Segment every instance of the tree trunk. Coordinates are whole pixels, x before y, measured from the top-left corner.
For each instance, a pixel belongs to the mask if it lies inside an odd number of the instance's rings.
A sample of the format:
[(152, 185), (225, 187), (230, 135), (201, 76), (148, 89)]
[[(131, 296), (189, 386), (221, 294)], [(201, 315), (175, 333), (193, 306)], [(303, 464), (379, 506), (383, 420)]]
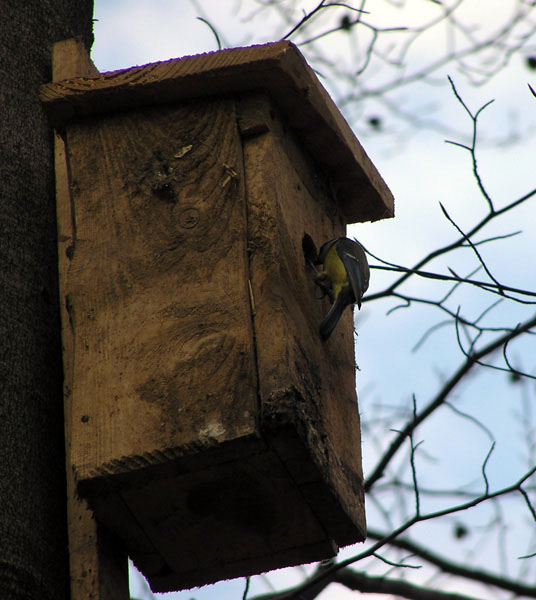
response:
[(0, 487), (0, 588), (2, 598), (68, 599), (69, 587), (66, 525), (66, 504), (61, 353), (57, 272), (53, 147), (51, 131), (38, 98), (39, 86), (51, 79), (51, 48), (53, 42), (80, 35), (89, 49), (92, 39), (92, 0), (10, 0), (3, 2), (0, 23)]

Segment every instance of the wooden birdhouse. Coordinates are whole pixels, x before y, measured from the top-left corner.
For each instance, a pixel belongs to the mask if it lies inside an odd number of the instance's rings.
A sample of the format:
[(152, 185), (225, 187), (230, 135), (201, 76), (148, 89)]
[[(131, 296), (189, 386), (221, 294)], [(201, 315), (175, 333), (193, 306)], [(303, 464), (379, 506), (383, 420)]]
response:
[(175, 590), (334, 556), (338, 547), (364, 540), (366, 530), (351, 310), (347, 311), (331, 338), (323, 343), (317, 330), (330, 305), (314, 284), (314, 271), (305, 258), (309, 249), (344, 233), (347, 224), (393, 216), (393, 196), (299, 50), (288, 41), (206, 54), (101, 74), (86, 66), (85, 76), (73, 77), (58, 53), (54, 82), (43, 86), (41, 96), (58, 136), (57, 156), (59, 253), (64, 350), (68, 461), (78, 494), (87, 501), (98, 522), (117, 538), (155, 591)]

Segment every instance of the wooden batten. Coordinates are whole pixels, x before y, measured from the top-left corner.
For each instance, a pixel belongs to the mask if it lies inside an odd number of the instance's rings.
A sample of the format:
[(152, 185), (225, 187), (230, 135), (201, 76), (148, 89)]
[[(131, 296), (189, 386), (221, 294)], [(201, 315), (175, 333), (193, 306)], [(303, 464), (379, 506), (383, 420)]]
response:
[[(121, 543), (156, 591), (176, 590), (334, 556), (338, 547), (365, 539), (364, 504), (351, 311), (347, 311), (329, 342), (323, 343), (317, 329), (329, 306), (319, 299), (312, 268), (304, 258), (303, 241), (311, 238), (317, 245), (344, 232), (347, 222), (392, 216), (393, 204), (389, 190), (297, 49), (288, 42), (190, 57), (96, 76), (83, 60), (86, 75), (44, 85), (41, 96), (58, 131), (58, 217), (68, 461), (77, 491), (89, 504), (99, 522)], [(77, 539), (77, 522), (71, 522), (71, 539)], [(82, 510), (73, 503), (73, 519)], [(75, 562), (81, 574), (86, 562)]]

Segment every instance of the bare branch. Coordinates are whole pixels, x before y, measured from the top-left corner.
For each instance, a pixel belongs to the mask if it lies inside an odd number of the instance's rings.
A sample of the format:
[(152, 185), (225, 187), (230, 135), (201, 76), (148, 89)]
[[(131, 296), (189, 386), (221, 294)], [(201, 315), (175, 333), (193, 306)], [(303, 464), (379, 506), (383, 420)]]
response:
[(218, 50), (222, 50), (222, 46), (220, 38), (216, 30), (212, 24), (206, 19), (202, 17), (197, 17), (198, 20), (206, 24), (209, 28), (213, 34), (216, 40)]
[(405, 568), (418, 569), (422, 567), (419, 565), (412, 565), (404, 563), (392, 561), (384, 557), (377, 553), (374, 553), (374, 557), (391, 566), (393, 566), (399, 568)]
[[(510, 292), (530, 297), (536, 297), (536, 291), (518, 288), (501, 284), (490, 283), (488, 282), (461, 277), (451, 270), (452, 275), (448, 275), (419, 270), (414, 268), (409, 268), (394, 264), (379, 258), (368, 250), (367, 252), (374, 258), (393, 266), (370, 265), (371, 269), (400, 272), (425, 278), (443, 281), (451, 281), (460, 284), (468, 284), (492, 292), (502, 295), (506, 295), (500, 292)], [(391, 291), (391, 287), (381, 292), (370, 294), (363, 299), (362, 302), (372, 301), (384, 297), (402, 297), (402, 294), (396, 294)], [(524, 301), (513, 296), (505, 296), (509, 299), (522, 303), (527, 303), (532, 304), (536, 303), (532, 301)], [(446, 298), (439, 302), (443, 302)]]
[[(448, 560), (433, 551), (405, 538), (398, 538), (389, 542), (389, 546), (401, 549), (410, 553), (441, 569), (444, 573), (448, 573), (466, 579), (489, 585), (492, 585), (503, 590), (512, 592), (517, 595), (532, 598), (536, 598), (536, 590), (533, 585), (523, 585), (521, 582), (504, 577), (500, 577), (490, 572), (481, 570)], [(369, 528), (367, 534), (369, 538), (379, 540), (385, 538), (386, 534), (377, 530)]]
[[(378, 292), (374, 294), (370, 294), (364, 299), (369, 301), (390, 295), (414, 273), (418, 273), (423, 276), (422, 267), (434, 259), (462, 246), (466, 238), (462, 236), (456, 241), (432, 251), (418, 262), (413, 268), (396, 267), (405, 272), (404, 275), (398, 279), (382, 292)], [(466, 237), (471, 237), (475, 234), (492, 220), (497, 217), (515, 208), (529, 199), (536, 195), (536, 188), (500, 209), (488, 214), (475, 225), (466, 235)], [(492, 284), (487, 284), (484, 282), (478, 282), (478, 286), (492, 287)], [(501, 285), (503, 290), (508, 290), (507, 286)], [(440, 278), (433, 274), (430, 278)], [(536, 295), (533, 291), (528, 295)], [(386, 268), (377, 266), (376, 268)], [(377, 257), (371, 254), (375, 259)]]
[(521, 325), (515, 330), (497, 338), (472, 355), (467, 357), (465, 361), (451, 377), (446, 382), (440, 391), (424, 410), (419, 413), (396, 437), (368, 478), (365, 484), (365, 489), (370, 490), (376, 481), (382, 477), (385, 469), (402, 445), (405, 439), (410, 433), (414, 429), (441, 406), (455, 387), (480, 359), (490, 354), (512, 339), (536, 326), (536, 315)]
[(504, 296), (504, 291), (502, 286), (492, 274), (478, 251), (476, 247), (472, 242), (469, 237), (467, 237), (461, 229), (452, 218), (451, 218), (443, 204), (440, 202), (439, 204), (444, 215), (449, 221), (465, 239), (470, 246), (473, 250), (482, 266), (490, 278), (495, 284), (500, 294)]
[(491, 446), (489, 451), (485, 458), (485, 459), (482, 465), (482, 474), (485, 484), (485, 494), (486, 496), (489, 492), (489, 481), (486, 472), (486, 467), (489, 460), (492, 454), (496, 444), (495, 440)]
[[(304, 14), (301, 20), (299, 21), (283, 36), (279, 39), (283, 40), (288, 38), (299, 30), (302, 29), (304, 25), (323, 9), (335, 7), (345, 8), (354, 12), (367, 12), (348, 5), (348, 4), (336, 2), (326, 2), (326, 0), (320, 0), (319, 4), (309, 12)], [(340, 30), (341, 26), (335, 29)], [(355, 21), (358, 22), (359, 18)]]
[(331, 581), (337, 572), (363, 559), (374, 555), (379, 549), (395, 540), (403, 533), (418, 523), (436, 519), (448, 515), (467, 510), (495, 498), (508, 495), (521, 490), (524, 483), (536, 473), (536, 466), (528, 471), (514, 484), (492, 493), (487, 493), (461, 504), (425, 514), (416, 515), (397, 528), (391, 533), (382, 538), (366, 550), (359, 554), (344, 560), (327, 568), (324, 572), (316, 574), (297, 587), (276, 596), (277, 600), (297, 600), (302, 597), (303, 592), (309, 590), (325, 580)]
[[(415, 514), (420, 516), (420, 502), (419, 487), (417, 481), (417, 476), (415, 462), (415, 451), (417, 446), (414, 443), (414, 434), (415, 428), (412, 428), (409, 433), (410, 442), (411, 448), (410, 458), (410, 462), (413, 484), (414, 489), (415, 505)], [(412, 395), (413, 419), (415, 421), (417, 417), (417, 405), (416, 401), (415, 394)]]
[(488, 203), (489, 210), (492, 214), (494, 210), (493, 202), (491, 198), (484, 187), (483, 183), (478, 170), (476, 155), (477, 127), (478, 118), (481, 112), (490, 105), (494, 100), (489, 101), (479, 108), (477, 112), (473, 115), (459, 94), (451, 77), (448, 75), (448, 79), (454, 94), (457, 99), (471, 118), (472, 122), (472, 146), (465, 148), (470, 151), (473, 165), (473, 173), (479, 188), (482, 194)]
[(528, 508), (531, 514), (534, 521), (536, 522), (536, 510), (532, 504), (530, 500), (526, 491), (520, 486), (519, 491), (523, 497)]
[(424, 586), (417, 586), (402, 580), (397, 580), (379, 576), (372, 576), (366, 575), (347, 568), (336, 573), (332, 581), (341, 584), (351, 590), (366, 593), (389, 594), (404, 598), (411, 600), (479, 600), (475, 597), (454, 593), (444, 592)]

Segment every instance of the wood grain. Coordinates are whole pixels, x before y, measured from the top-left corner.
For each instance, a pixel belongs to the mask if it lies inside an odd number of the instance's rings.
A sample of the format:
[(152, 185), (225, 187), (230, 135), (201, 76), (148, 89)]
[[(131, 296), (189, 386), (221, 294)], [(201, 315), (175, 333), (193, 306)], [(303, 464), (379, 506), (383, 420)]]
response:
[(264, 45), (232, 49), (162, 62), (103, 74), (97, 77), (81, 77), (42, 86), (41, 98), (54, 125), (61, 126), (70, 120), (93, 114), (99, 114), (129, 107), (152, 106), (184, 99), (258, 90), (266, 90), (279, 106), (289, 125), (314, 160), (331, 171), (336, 185), (337, 197), (347, 222), (369, 221), (390, 217), (394, 215), (394, 201), (390, 191), (338, 109), (299, 51), (292, 43), (284, 41)]
[(53, 81), (55, 83), (69, 79), (81, 77), (99, 77), (100, 73), (91, 60), (88, 53), (80, 39), (76, 38), (71, 38), (54, 44), (52, 59)]
[[(327, 344), (319, 341), (318, 326), (328, 308), (327, 301), (319, 302), (319, 294), (314, 282), (314, 271), (305, 261), (302, 246), (303, 235), (310, 235), (317, 245), (345, 232), (343, 216), (325, 209), (331, 205), (328, 186), (300, 153), (298, 146), (274, 108), (261, 110), (267, 99), (258, 98), (249, 103), (254, 115), (273, 115), (264, 121), (270, 129), (269, 133), (245, 138), (244, 153), (248, 210), (251, 281), (256, 304), (255, 329), (263, 430), (291, 471), (320, 520), (338, 543), (343, 545), (363, 539), (365, 530), (361, 464), (359, 415), (355, 390), (355, 367), (351, 310), (345, 313), (337, 330)], [(302, 446), (314, 465), (307, 468)]]
[[(94, 516), (85, 499), (79, 497), (71, 461), (72, 439), (72, 381), (74, 370), (74, 345), (65, 298), (60, 298), (61, 309), (64, 380), (64, 405), (66, 450), (67, 500), (67, 521), (68, 525), (71, 596), (72, 600), (84, 600), (89, 597), (98, 600), (126, 600), (130, 597), (128, 583), (128, 558), (120, 542), (96, 523)], [(56, 194), (60, 291), (66, 288), (68, 277), (68, 254), (73, 242), (73, 208), (67, 159), (64, 139), (54, 131)], [(54, 80), (58, 81), (70, 77), (82, 75), (93, 75), (98, 72), (92, 63), (85, 48), (80, 40), (71, 39), (54, 45), (52, 59)]]
[[(95, 467), (114, 474), (130, 468), (129, 461), (140, 455), (148, 462), (161, 462), (160, 451), (204, 440), (208, 444), (243, 436), (253, 430), (256, 399), (251, 340), (252, 332), (245, 264), (246, 258), (245, 210), (240, 171), (241, 158), (232, 102), (216, 101), (128, 112), (97, 122), (90, 118), (68, 129), (67, 144), (75, 211), (73, 241), (66, 290), (74, 336), (74, 394), (73, 435), (79, 440), (73, 460), (80, 480), (96, 476)], [(159, 439), (147, 439), (146, 430), (159, 432)], [(116, 457), (128, 457), (120, 464)]]

